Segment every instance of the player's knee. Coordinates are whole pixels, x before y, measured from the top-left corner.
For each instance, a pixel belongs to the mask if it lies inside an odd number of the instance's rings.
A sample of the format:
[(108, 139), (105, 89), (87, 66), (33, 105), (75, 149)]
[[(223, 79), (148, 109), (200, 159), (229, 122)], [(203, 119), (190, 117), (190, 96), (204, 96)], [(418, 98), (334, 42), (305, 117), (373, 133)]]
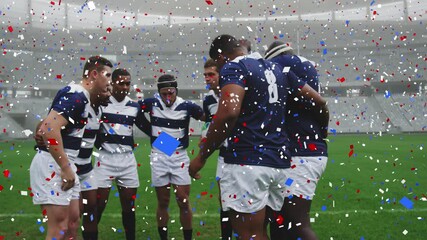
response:
[(190, 205), (189, 204), (188, 197), (184, 197), (186, 198), (177, 198), (177, 202), (180, 209), (188, 209)]

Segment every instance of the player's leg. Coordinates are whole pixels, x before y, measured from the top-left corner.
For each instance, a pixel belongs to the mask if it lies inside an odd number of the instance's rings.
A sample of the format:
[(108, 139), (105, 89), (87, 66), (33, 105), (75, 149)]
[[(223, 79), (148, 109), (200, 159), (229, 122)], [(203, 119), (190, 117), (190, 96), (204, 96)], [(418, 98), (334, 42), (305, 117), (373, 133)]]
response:
[(236, 239), (246, 239), (244, 240), (251, 239), (255, 240), (257, 239), (264, 240), (268, 239), (266, 232), (265, 216), (266, 210), (264, 208), (256, 212), (250, 213), (243, 213), (232, 210), (228, 212), (230, 212), (230, 217), (233, 228), (236, 234)]
[(310, 220), (310, 216), (309, 216), (311, 204), (312, 201), (293, 196), (292, 198), (286, 198), (283, 207), (283, 213), (287, 222), (291, 222), (291, 227), (289, 231), (285, 231), (283, 237), (289, 236), (290, 237), (285, 239), (296, 239), (298, 238), (310, 240), (316, 240), (317, 238), (315, 232), (311, 229)]
[(167, 238), (167, 226), (169, 218), (168, 207), (169, 207), (170, 197), (170, 184), (165, 186), (160, 187), (156, 187), (156, 193), (158, 205), (157, 206), (157, 211), (156, 213), (158, 230), (160, 235), (160, 239), (162, 240), (166, 240)]
[(41, 205), (41, 207), (42, 211), (46, 211), (47, 217), (48, 217), (47, 230), (46, 240), (57, 239), (64, 239), (66, 234), (68, 231), (68, 222), (69, 206), (64, 206), (48, 204), (46, 205)]
[(99, 154), (95, 159), (94, 170), (94, 175), (98, 189), (97, 190), (97, 214), (96, 219), (99, 226), (100, 220), (101, 222), (102, 215), (107, 205), (110, 192), (112, 186), (112, 182), (115, 177), (115, 171), (114, 154), (109, 153), (100, 149)]
[(136, 223), (135, 218), (135, 202), (136, 198), (137, 188), (129, 188), (118, 186), (120, 199), (122, 210), (122, 221), (125, 231), (126, 235), (126, 239), (129, 240), (135, 239), (135, 233), (136, 229), (135, 227)]
[(183, 234), (185, 240), (192, 238), (192, 212), (189, 201), (191, 178), (190, 179), (188, 168), (190, 160), (187, 153), (186, 149), (179, 149), (169, 160), (170, 164), (171, 162), (170, 168), (172, 169), (171, 174), (171, 181), (170, 181), (174, 188), (175, 195), (180, 211), (180, 221), (183, 228)]
[(311, 240), (317, 239), (316, 235), (312, 229), (310, 223), (310, 211), (312, 200), (314, 196), (317, 183), (326, 168), (327, 161), (327, 157), (321, 156), (317, 156), (313, 157), (309, 156), (293, 156), (292, 161), (297, 167), (288, 170), (290, 173), (290, 178), (294, 180), (289, 189), (292, 197), (285, 198), (284, 204), (282, 209), (282, 213), (286, 221), (285, 223), (285, 227), (291, 226), (289, 230), (282, 232), (282, 239), (287, 236), (292, 236), (287, 239), (295, 239), (299, 238)]
[(180, 210), (180, 219), (181, 225), (183, 228), (184, 235), (184, 239), (187, 240), (192, 238), (192, 212), (189, 201), (190, 187), (190, 185), (173, 185), (175, 191), (176, 199), (178, 205)]
[(222, 178), (223, 172), (222, 174), (224, 164), (224, 160), (223, 157), (219, 156), (218, 159), (216, 174), (217, 183), (218, 185), (219, 193), (218, 197), (220, 206), (220, 220), (221, 236), (222, 240), (231, 240), (233, 232), (229, 215), (229, 211), (224, 211), (222, 208), (221, 194), (220, 179)]
[(120, 199), (122, 210), (122, 221), (125, 231), (127, 240), (131, 240), (136, 238), (135, 234), (136, 230), (135, 225), (136, 225), (135, 214), (135, 204), (137, 189), (139, 186), (139, 180), (136, 160), (134, 154), (132, 153), (116, 154), (116, 182), (118, 187)]
[(108, 202), (110, 191), (111, 188), (98, 188), (97, 193), (97, 218), (98, 224), (100, 223), (102, 215), (105, 209)]
[(77, 234), (80, 224), (80, 218), (79, 203), (80, 199), (72, 199), (68, 208), (68, 230), (66, 234), (66, 239), (77, 239)]
[(81, 192), (82, 197), (82, 201), (80, 201), (81, 205), (82, 224), (83, 228), (82, 235), (85, 240), (94, 240), (98, 239), (98, 230), (97, 226), (98, 222), (97, 220), (98, 216), (97, 211), (97, 189), (90, 190)]

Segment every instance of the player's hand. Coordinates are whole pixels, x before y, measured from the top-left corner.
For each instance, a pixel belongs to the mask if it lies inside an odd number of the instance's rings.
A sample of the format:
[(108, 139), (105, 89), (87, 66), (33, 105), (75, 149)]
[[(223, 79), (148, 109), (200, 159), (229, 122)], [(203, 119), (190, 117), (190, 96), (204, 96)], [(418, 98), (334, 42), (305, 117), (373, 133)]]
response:
[(200, 174), (198, 173), (203, 167), (205, 163), (206, 162), (201, 159), (200, 155), (197, 155), (190, 163), (189, 169), (189, 173), (192, 178), (199, 179), (201, 178)]
[(61, 168), (61, 174), (62, 184), (61, 189), (64, 191), (66, 191), (72, 188), (75, 184), (75, 174), (71, 167), (71, 166), (68, 165), (68, 166)]
[(39, 130), (38, 130), (35, 135), (34, 138), (37, 146), (40, 147), (46, 147), (46, 145), (42, 137), (42, 132)]

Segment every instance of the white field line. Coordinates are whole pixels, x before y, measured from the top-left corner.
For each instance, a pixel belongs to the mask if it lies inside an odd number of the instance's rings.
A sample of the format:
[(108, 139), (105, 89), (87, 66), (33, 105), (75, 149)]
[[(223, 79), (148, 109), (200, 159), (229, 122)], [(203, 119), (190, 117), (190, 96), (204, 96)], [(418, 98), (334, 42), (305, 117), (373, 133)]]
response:
[[(354, 215), (361, 214), (371, 214), (392, 213), (397, 213), (422, 212), (427, 212), (427, 208), (419, 208), (415, 209), (410, 209), (412, 210), (404, 209), (396, 209), (374, 210), (354, 210), (346, 211), (342, 210), (336, 211), (328, 211), (330, 210), (325, 211), (311, 212), (311, 217), (313, 217), (317, 214), (322, 215), (341, 215), (350, 214)], [(42, 214), (28, 213), (21, 213), (23, 214), (15, 213), (11, 213), (7, 214), (3, 213), (0, 216), (2, 218), (7, 217), (11, 217), (15, 218), (19, 217), (28, 218), (42, 218)], [(205, 217), (210, 218), (215, 218), (219, 217), (219, 213), (211, 213), (201, 214), (197, 213), (192, 216), (200, 219)], [(121, 213), (105, 213), (101, 216), (117, 218), (121, 217)], [(156, 215), (152, 213), (145, 214), (140, 212), (137, 214), (137, 218), (151, 217), (155, 217)], [(179, 217), (179, 214), (170, 214), (170, 217)]]

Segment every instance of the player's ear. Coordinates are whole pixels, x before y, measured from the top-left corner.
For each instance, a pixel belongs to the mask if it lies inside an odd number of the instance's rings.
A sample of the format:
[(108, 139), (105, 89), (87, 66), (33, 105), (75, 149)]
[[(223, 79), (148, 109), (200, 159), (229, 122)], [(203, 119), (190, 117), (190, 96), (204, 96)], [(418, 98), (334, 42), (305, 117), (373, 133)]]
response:
[(90, 71), (89, 76), (91, 78), (96, 79), (97, 78), (99, 74), (97, 70), (95, 69), (94, 69)]

